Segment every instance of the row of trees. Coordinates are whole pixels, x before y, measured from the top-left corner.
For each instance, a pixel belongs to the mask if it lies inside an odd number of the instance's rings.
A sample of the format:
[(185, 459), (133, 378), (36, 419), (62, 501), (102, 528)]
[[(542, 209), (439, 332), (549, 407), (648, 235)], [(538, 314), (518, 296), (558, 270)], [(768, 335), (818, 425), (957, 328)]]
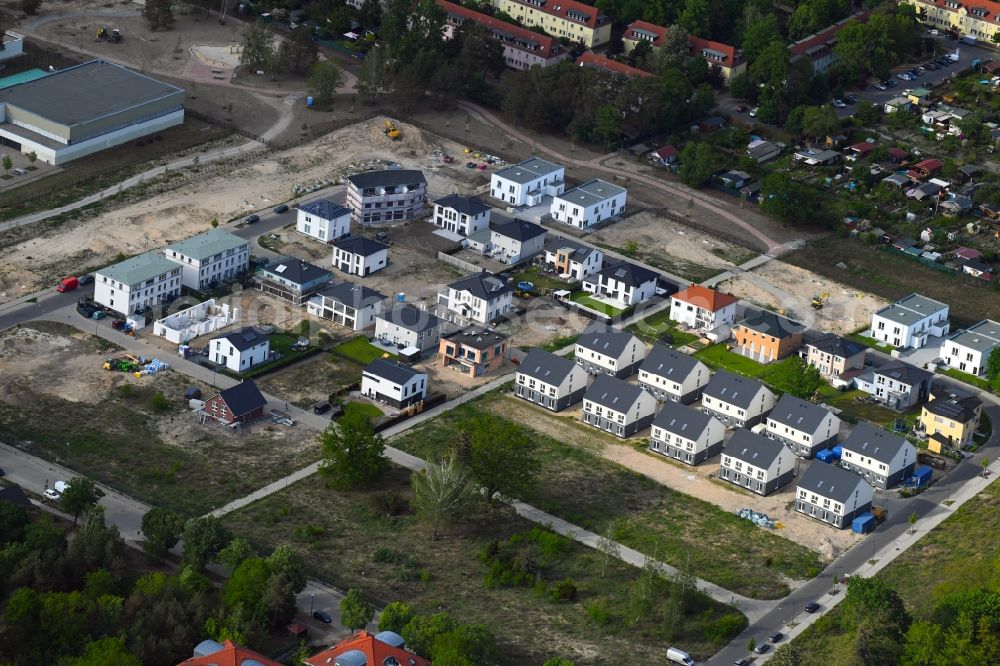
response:
[(253, 71), (264, 71), (274, 76), (283, 71), (289, 71), (296, 74), (305, 74), (318, 60), (318, 48), (308, 27), (295, 28), (279, 42), (265, 24), (257, 21), (248, 25), (244, 32), (239, 62)]

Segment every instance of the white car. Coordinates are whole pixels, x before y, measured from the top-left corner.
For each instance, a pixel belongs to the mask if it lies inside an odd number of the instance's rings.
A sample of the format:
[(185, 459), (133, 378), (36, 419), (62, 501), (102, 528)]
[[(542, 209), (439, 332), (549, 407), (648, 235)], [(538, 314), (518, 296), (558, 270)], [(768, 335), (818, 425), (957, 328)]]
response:
[(758, 111), (758, 107), (753, 107), (749, 112), (749, 116), (752, 117), (756, 117)]
[(53, 488), (49, 488), (44, 491), (44, 496), (45, 498), (53, 501), (57, 501), (61, 498), (61, 494)]
[(938, 36), (940, 35), (940, 31), (937, 29), (933, 29), (929, 31), (932, 36)]
[(846, 105), (841, 99), (837, 98), (836, 98), (831, 101), (831, 105), (835, 108), (841, 109), (846, 107)]

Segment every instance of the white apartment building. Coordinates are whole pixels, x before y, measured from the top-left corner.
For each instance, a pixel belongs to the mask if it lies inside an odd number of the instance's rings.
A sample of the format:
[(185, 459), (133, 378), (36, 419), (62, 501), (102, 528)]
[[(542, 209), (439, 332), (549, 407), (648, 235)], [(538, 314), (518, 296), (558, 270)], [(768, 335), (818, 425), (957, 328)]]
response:
[(913, 293), (900, 300), (873, 313), (871, 327), (871, 337), (890, 346), (903, 349), (912, 347), (917, 349), (925, 345), (929, 336), (943, 336), (948, 334), (950, 325), (948, 320), (949, 306), (941, 302)]
[(452, 194), (435, 201), (431, 220), (433, 224), (445, 230), (465, 236), (469, 236), (489, 228), (491, 208), (477, 198)]
[(348, 176), (347, 203), (353, 212), (352, 221), (364, 225), (377, 225), (412, 220), (420, 217), (424, 212), (427, 196), (427, 182), (422, 172), (418, 170), (387, 169), (379, 171), (371, 171)]
[(296, 228), (298, 232), (326, 243), (332, 242), (349, 234), (352, 211), (329, 200), (323, 199), (300, 205), (297, 212)]
[(157, 305), (179, 295), (182, 282), (180, 265), (166, 259), (160, 251), (150, 251), (96, 271), (95, 275), (94, 302), (128, 316), (145, 308)]
[(1000, 323), (992, 320), (983, 320), (965, 330), (959, 331), (948, 337), (942, 346), (942, 354), (945, 361), (951, 368), (976, 376), (985, 376), (986, 366), (991, 354), (1000, 347)]
[(586, 229), (602, 221), (622, 214), (625, 208), (627, 193), (625, 189), (598, 179), (594, 179), (553, 197), (550, 209), (552, 218), (580, 229)]
[(203, 290), (247, 272), (249, 266), (250, 242), (221, 229), (213, 229), (187, 239), (166, 246), (162, 254), (169, 260), (182, 266), (182, 285), (192, 289)]
[(563, 193), (565, 185), (565, 167), (548, 162), (536, 157), (529, 159), (501, 170), (491, 176), (490, 196), (514, 207), (538, 205), (544, 196), (556, 196)]

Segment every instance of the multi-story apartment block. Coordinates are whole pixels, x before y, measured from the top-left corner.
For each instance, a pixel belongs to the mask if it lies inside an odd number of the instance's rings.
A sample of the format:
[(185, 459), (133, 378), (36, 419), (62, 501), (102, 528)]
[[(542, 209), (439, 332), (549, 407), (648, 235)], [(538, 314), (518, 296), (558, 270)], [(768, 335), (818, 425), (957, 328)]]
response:
[(182, 266), (182, 284), (188, 288), (202, 290), (234, 278), (247, 272), (249, 266), (250, 242), (221, 229), (213, 229), (182, 241), (167, 245), (163, 252), (167, 259)]
[(494, 6), (524, 25), (530, 27), (540, 27), (548, 34), (557, 38), (564, 38), (574, 42), (579, 42), (589, 49), (610, 41), (611, 37), (612, 20), (595, 7), (575, 0), (493, 0)]
[(167, 259), (158, 251), (150, 251), (96, 271), (94, 282), (94, 302), (126, 315), (163, 303), (179, 295), (181, 286), (181, 266)]
[(374, 225), (413, 220), (423, 215), (427, 198), (427, 182), (422, 172), (417, 170), (390, 169), (360, 173), (348, 177), (347, 204), (352, 209), (354, 222), (364, 225)]

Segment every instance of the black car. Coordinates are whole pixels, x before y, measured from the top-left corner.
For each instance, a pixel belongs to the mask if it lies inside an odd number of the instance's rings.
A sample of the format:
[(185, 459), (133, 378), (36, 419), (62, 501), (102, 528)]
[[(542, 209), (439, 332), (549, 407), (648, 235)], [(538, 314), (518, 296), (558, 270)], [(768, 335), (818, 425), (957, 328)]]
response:
[(5, 475), (6, 474), (4, 469), (2, 468), (0, 468), (0, 477), (4, 477)]
[(100, 310), (100, 308), (91, 304), (82, 304), (78, 303), (76, 307), (77, 312), (86, 318), (91, 319), (96, 311)]
[(87, 274), (79, 278), (78, 282), (79, 286), (82, 286), (92, 284), (94, 281), (94, 276), (91, 274)]
[(330, 614), (325, 611), (317, 610), (313, 612), (313, 617), (318, 620), (327, 624), (332, 624), (332, 618)]
[(734, 661), (734, 666), (750, 666), (751, 662), (749, 659), (745, 658), (741, 658)]
[(273, 209), (273, 212), (277, 214), (282, 214), (288, 212), (289, 206), (285, 204), (281, 204)]
[(845, 95), (842, 99), (846, 104), (851, 105), (855, 105), (859, 101), (857, 97), (853, 95)]
[(775, 633), (769, 636), (769, 642), (773, 644), (773, 643), (777, 643), (783, 639), (784, 637), (783, 633), (779, 632), (775, 632)]
[(812, 601), (807, 603), (804, 608), (807, 613), (813, 613), (819, 610), (820, 606), (817, 602)]
[(755, 647), (754, 652), (758, 654), (762, 654), (767, 653), (770, 648), (770, 644), (763, 642)]
[(258, 214), (253, 214), (244, 219), (244, 224), (253, 224), (259, 222), (260, 218)]
[(314, 413), (318, 415), (324, 414), (331, 410), (332, 406), (328, 401), (321, 401), (314, 404), (313, 409)]

